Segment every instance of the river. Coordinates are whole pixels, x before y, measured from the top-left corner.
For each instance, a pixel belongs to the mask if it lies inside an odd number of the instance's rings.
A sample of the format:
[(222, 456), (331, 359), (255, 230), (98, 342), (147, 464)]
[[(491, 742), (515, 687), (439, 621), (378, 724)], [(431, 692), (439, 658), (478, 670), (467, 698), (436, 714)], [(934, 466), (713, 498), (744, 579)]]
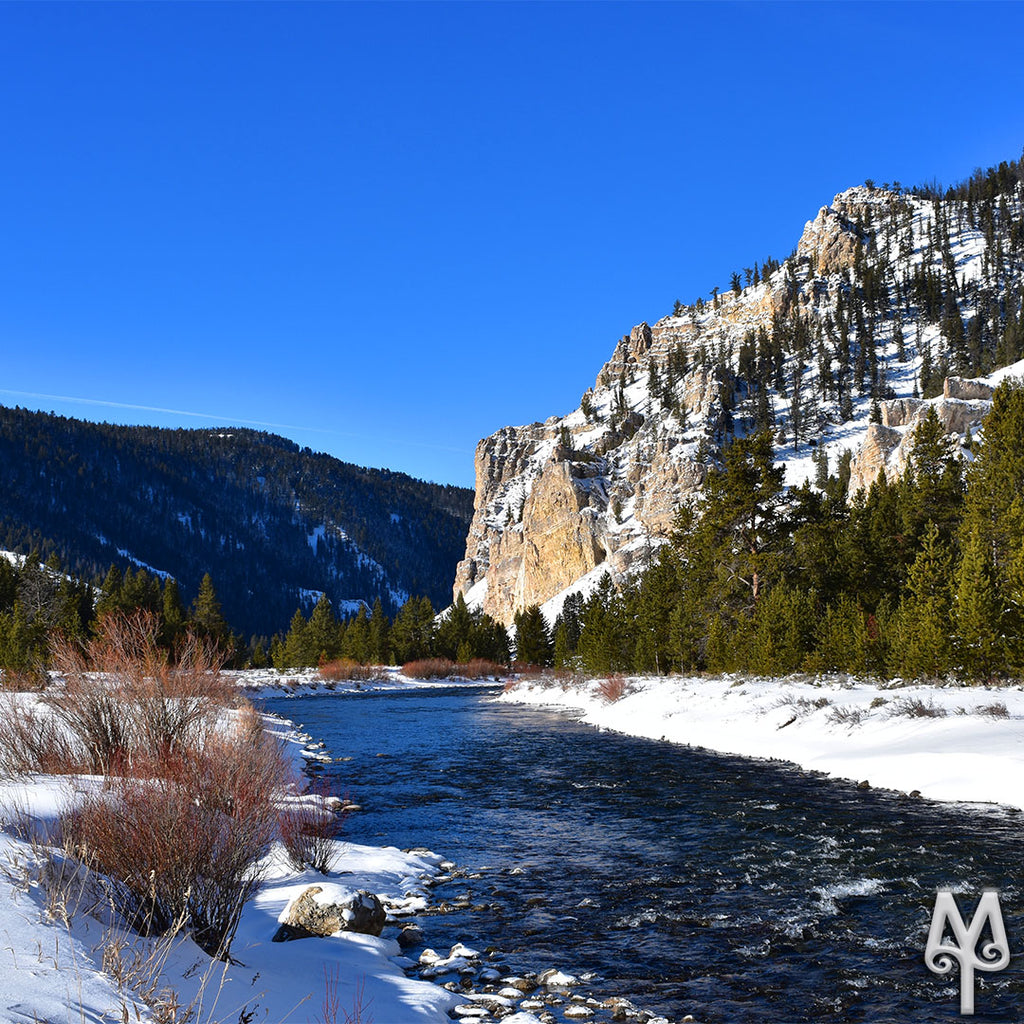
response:
[[(344, 837), (358, 843), (430, 848), (458, 864), (460, 875), (434, 889), (433, 901), (464, 908), (423, 918), (426, 943), (444, 954), (455, 941), (500, 948), (509, 971), (524, 972), (554, 967), (587, 977), (586, 990), (599, 999), (618, 994), (675, 1021), (690, 1013), (699, 1021), (786, 1024), (823, 1021), (949, 1022), (959, 1015), (959, 981), (929, 974), (922, 957), (936, 887), (952, 886), (966, 916), (985, 886), (999, 889), (1013, 954), (1024, 939), (1023, 818), (1003, 809), (935, 804), (817, 776), (780, 763), (755, 761), (594, 730), (561, 713), (494, 702), (495, 690), (461, 689), (268, 699), (263, 707), (300, 723), (339, 759), (319, 772), (335, 793), (347, 793), (364, 808), (346, 819)], [(1001, 974), (977, 974), (976, 1021), (1013, 1022), (1024, 1019), (1024, 977), (1017, 956)]]

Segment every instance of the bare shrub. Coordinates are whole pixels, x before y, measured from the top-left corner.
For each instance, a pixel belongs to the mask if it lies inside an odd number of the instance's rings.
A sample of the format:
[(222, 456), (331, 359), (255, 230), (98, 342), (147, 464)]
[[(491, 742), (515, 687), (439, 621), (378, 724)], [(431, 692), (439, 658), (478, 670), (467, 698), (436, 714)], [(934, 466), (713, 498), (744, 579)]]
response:
[(256, 742), (244, 722), (227, 735), (211, 735), (202, 751), (184, 751), (161, 762), (162, 776), (153, 778), (121, 777), (111, 780), (108, 791), (85, 799), (63, 817), (62, 826), (66, 850), (111, 878), (111, 901), (129, 924), (145, 933), (167, 934), (180, 921), (186, 922), (196, 943), (212, 957), (226, 958), (243, 904), (252, 896), (260, 880), (258, 861), (278, 828), (274, 796), (290, 778), (278, 745), (262, 732)]
[(472, 680), (487, 678), (498, 678), (507, 674), (507, 669), (501, 665), (485, 659), (477, 658), (456, 666), (456, 673), (459, 677)]
[(611, 674), (606, 678), (601, 680), (598, 685), (598, 693), (606, 703), (615, 703), (628, 693), (628, 687), (625, 678), (619, 674)]
[(443, 658), (431, 658), (416, 660), (402, 665), (402, 674), (409, 678), (426, 679), (449, 678), (458, 671), (455, 663)]
[(340, 1005), (340, 985), (341, 975), (339, 967), (335, 965), (330, 971), (324, 964), (324, 993), (322, 1009), (322, 1016), (317, 1018), (318, 1024), (372, 1024), (373, 1018), (367, 1012), (372, 999), (367, 1000), (365, 996), (365, 976), (356, 983), (351, 1012)]
[(543, 674), (547, 671), (543, 666), (536, 664), (516, 660), (512, 662), (511, 669), (516, 675), (523, 676), (538, 676)]
[(321, 662), (318, 668), (318, 674), (321, 679), (332, 682), (349, 681), (369, 681), (377, 679), (382, 675), (381, 671), (378, 667), (363, 665), (351, 659), (344, 658), (336, 660)]
[(128, 760), (132, 744), (130, 716), (126, 714), (125, 706), (107, 680), (83, 672), (66, 677), (62, 690), (45, 698), (55, 715), (79, 742), (86, 752), (88, 771), (94, 774), (106, 774), (114, 771)]
[(327, 803), (321, 794), (313, 793), (311, 799), (303, 799), (285, 807), (279, 815), (279, 834), (292, 866), (299, 871), (307, 866), (327, 875), (332, 869), (337, 856), (336, 841), (341, 831), (341, 818)]
[(179, 748), (198, 748), (221, 707), (237, 700), (237, 689), (220, 675), (221, 657), (214, 647), (189, 634), (179, 646), (173, 663), (158, 643), (159, 621), (151, 612), (142, 611), (127, 615), (110, 615), (101, 621), (97, 636), (84, 647), (63, 637), (53, 643), (53, 660), (63, 680), (59, 689), (45, 698), (57, 716), (90, 753), (90, 770), (100, 775), (127, 770), (134, 755), (150, 761), (175, 755)]
[(919, 718), (923, 717), (936, 718), (947, 716), (947, 709), (934, 703), (931, 699), (926, 703), (918, 698), (900, 698), (893, 701), (890, 707), (890, 716), (898, 716)]
[(33, 773), (50, 774), (68, 774), (86, 771), (91, 763), (82, 744), (76, 744), (47, 709), (21, 700), (11, 695), (4, 695), (0, 701), (0, 775), (10, 777)]
[(992, 718), (1010, 718), (1010, 713), (1005, 702), (997, 701), (991, 704), (978, 706), (974, 709), (976, 714)]
[(788, 695), (776, 701), (776, 707), (790, 707), (799, 715), (805, 715), (832, 704), (831, 700), (826, 697), (811, 698)]
[(566, 685), (578, 687), (582, 686), (585, 682), (585, 676), (579, 671), (573, 668), (567, 667), (555, 668), (549, 675), (548, 679), (541, 679), (542, 685), (550, 685), (552, 681), (556, 681), (564, 687)]
[(863, 709), (854, 706), (846, 705), (839, 705), (831, 707), (827, 715), (829, 721), (839, 725), (854, 726), (860, 724), (864, 715)]
[(46, 687), (48, 679), (45, 673), (41, 671), (7, 669), (0, 669), (0, 691), (15, 692), (40, 692)]

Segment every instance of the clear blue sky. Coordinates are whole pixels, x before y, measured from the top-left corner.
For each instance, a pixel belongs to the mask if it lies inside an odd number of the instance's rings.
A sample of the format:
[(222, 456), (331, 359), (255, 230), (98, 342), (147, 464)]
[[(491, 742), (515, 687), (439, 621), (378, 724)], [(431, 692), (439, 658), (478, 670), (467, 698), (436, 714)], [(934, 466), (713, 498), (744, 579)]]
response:
[(951, 183), (981, 166), (1020, 156), (1024, 140), (1024, 4), (346, 3), (33, 3), (0, 3), (0, 402), (99, 420), (170, 425), (259, 424), (348, 461), (471, 486), (475, 442), (500, 427), (572, 410), (622, 333), (728, 281), (732, 270), (791, 251), (805, 222), (838, 191), (865, 180)]

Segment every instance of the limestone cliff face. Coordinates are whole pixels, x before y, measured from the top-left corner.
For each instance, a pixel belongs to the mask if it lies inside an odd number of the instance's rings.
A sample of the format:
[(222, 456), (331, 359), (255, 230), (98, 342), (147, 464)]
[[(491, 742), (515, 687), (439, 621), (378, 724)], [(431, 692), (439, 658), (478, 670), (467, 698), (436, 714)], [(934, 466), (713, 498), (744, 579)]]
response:
[[(746, 270), (743, 284), (686, 306), (652, 324), (640, 323), (622, 337), (573, 412), (526, 426), (503, 428), (477, 445), (475, 512), (454, 589), (507, 625), (526, 606), (548, 602), (604, 566), (617, 578), (644, 565), (670, 532), (680, 503), (696, 500), (708, 472), (731, 438), (769, 425), (790, 484), (812, 475), (823, 449), (831, 470), (853, 437), (863, 439), (852, 461), (853, 488), (869, 486), (883, 469), (891, 479), (904, 471), (912, 432), (930, 405), (952, 436), (975, 432), (988, 408), (991, 387), (950, 377), (943, 397), (927, 402), (917, 398), (922, 352), (927, 348), (933, 360), (946, 357), (937, 321), (916, 319), (914, 280), (924, 266), (944, 265), (929, 247), (939, 202), (860, 186), (840, 194), (805, 225), (792, 257), (758, 275)], [(942, 219), (959, 226), (945, 257), (956, 267), (965, 324), (971, 314), (967, 282), (979, 277), (984, 240), (965, 215)], [(881, 423), (867, 424), (874, 407), (881, 411)], [(1020, 218), (1024, 187), (1011, 212)], [(880, 310), (879, 288), (892, 309)]]
[[(943, 397), (927, 401), (913, 398), (888, 401), (881, 405), (881, 423), (870, 423), (865, 438), (851, 460), (851, 492), (870, 488), (884, 469), (887, 481), (892, 482), (904, 474), (912, 450), (914, 432), (930, 409), (934, 410), (946, 434), (958, 442), (978, 433), (985, 417), (991, 409), (992, 387), (977, 381), (965, 381), (958, 378), (946, 378)], [(973, 395), (971, 399), (950, 397), (950, 393)]]
[(817, 277), (827, 277), (852, 268), (867, 236), (846, 214), (858, 215), (860, 203), (851, 197), (830, 207), (822, 207), (814, 220), (807, 223), (797, 247), (797, 257), (810, 261)]
[(624, 411), (606, 414), (604, 406), (618, 401), (615, 390), (606, 387), (590, 393), (594, 408), (589, 418), (581, 411), (540, 424), (504, 429), (478, 443), (476, 455), (477, 486), (475, 513), (467, 541), (466, 557), (458, 566), (454, 593), (477, 591), (484, 610), (506, 624), (524, 607), (545, 602), (603, 563), (617, 576), (650, 554), (651, 547), (669, 534), (680, 500), (700, 489), (707, 471), (707, 459), (700, 442), (721, 423), (723, 393), (728, 386), (728, 375), (719, 369), (694, 368), (679, 383), (680, 407), (695, 424), (687, 431), (676, 416), (651, 409), (634, 397), (626, 398)]

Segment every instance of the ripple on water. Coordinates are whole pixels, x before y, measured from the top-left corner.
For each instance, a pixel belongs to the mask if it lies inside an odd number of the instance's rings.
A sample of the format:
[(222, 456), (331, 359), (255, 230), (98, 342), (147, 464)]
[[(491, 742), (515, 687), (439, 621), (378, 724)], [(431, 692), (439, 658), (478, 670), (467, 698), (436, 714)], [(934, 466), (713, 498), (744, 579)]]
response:
[[(1024, 934), (1020, 817), (993, 809), (944, 807), (801, 773), (784, 765), (755, 762), (592, 730), (557, 714), (488, 703), (479, 693), (465, 692), (301, 698), (305, 731), (351, 759), (323, 767), (320, 777), (358, 801), (365, 810), (346, 820), (346, 835), (354, 841), (434, 848), (477, 878), (456, 877), (435, 887), (432, 899), (457, 908), (420, 918), (428, 945), (448, 948), (460, 940), (502, 950), (501, 969), (523, 974), (556, 967), (576, 975), (594, 972), (587, 989), (599, 998), (618, 995), (675, 1020), (690, 1012), (700, 1021), (800, 1024), (825, 1020), (928, 1024), (955, 1019), (959, 989), (924, 969), (923, 948), (936, 887), (948, 885), (967, 896), (989, 885), (1000, 889), (1011, 942)], [(977, 1020), (1019, 1022), (1024, 1004), (1024, 981), (1017, 957), (1004, 973), (979, 978)], [(297, 708), (293, 701), (269, 701), (268, 707), (289, 717)]]

